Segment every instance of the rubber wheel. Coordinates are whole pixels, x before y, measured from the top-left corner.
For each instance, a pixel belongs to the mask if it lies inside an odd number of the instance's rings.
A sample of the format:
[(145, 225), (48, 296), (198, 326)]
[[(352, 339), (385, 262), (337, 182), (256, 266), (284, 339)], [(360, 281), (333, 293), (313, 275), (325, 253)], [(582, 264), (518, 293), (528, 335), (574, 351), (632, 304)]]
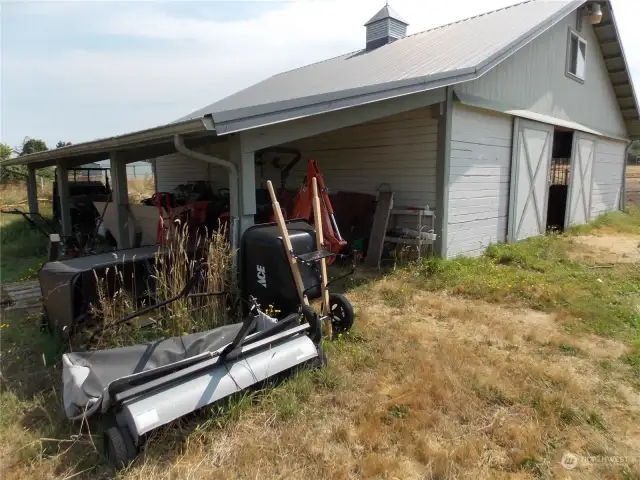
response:
[(106, 430), (103, 437), (104, 443), (104, 449), (108, 462), (117, 469), (125, 468), (135, 457), (137, 453), (128, 432), (123, 431), (116, 427), (111, 427)]
[(343, 295), (334, 293), (329, 295), (329, 305), (330, 309), (329, 316), (331, 317), (332, 327), (334, 334), (344, 333), (351, 329), (354, 321), (354, 314), (352, 305), (348, 299)]
[(318, 345), (320, 342), (322, 334), (322, 331), (320, 319), (316, 312), (309, 306), (303, 305), (301, 309), (302, 318), (303, 318), (305, 322), (309, 323), (310, 327), (307, 334), (314, 344)]

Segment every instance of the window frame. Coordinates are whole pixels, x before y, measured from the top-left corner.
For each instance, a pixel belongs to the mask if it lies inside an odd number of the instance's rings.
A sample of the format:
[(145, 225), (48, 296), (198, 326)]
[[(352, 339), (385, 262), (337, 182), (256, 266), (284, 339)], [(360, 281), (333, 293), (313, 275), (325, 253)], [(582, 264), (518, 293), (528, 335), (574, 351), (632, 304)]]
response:
[[(569, 27), (567, 39), (567, 49), (565, 69), (565, 75), (575, 81), (584, 84), (586, 73), (587, 56), (588, 42), (573, 28)], [(579, 55), (580, 49), (580, 43), (584, 44), (584, 74), (582, 78), (575, 73), (575, 74), (570, 71), (571, 67), (572, 51), (572, 40), (575, 36), (577, 40), (577, 50), (576, 55)]]

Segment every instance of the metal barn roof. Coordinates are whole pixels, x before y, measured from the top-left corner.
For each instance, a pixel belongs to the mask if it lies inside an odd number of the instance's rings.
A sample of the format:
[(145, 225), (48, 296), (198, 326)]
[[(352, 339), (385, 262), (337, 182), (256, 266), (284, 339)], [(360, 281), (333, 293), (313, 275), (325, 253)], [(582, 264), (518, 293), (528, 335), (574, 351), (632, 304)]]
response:
[(323, 112), (474, 79), (542, 33), (582, 4), (583, 0), (531, 0), (519, 4), (418, 33), (370, 51), (361, 50), (279, 74), (185, 116), (181, 120), (196, 118), (208, 114), (213, 116), (218, 135)]

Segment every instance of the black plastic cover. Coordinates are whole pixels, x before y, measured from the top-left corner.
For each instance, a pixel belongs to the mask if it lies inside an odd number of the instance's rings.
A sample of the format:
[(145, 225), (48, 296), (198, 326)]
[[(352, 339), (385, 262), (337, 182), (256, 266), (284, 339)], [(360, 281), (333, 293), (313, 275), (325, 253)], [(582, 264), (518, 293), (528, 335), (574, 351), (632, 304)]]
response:
[[(279, 318), (296, 310), (300, 304), (291, 269), (280, 233), (275, 222), (253, 226), (244, 233), (241, 246), (242, 270), (242, 282), (243, 297), (246, 298), (250, 295), (256, 298), (263, 310), (272, 306), (281, 313), (275, 313)], [(286, 223), (294, 253), (299, 256), (316, 251), (315, 229), (305, 220), (291, 220)], [(311, 299), (320, 297), (320, 275), (317, 265), (309, 265), (297, 261), (305, 289), (309, 289), (306, 294)]]

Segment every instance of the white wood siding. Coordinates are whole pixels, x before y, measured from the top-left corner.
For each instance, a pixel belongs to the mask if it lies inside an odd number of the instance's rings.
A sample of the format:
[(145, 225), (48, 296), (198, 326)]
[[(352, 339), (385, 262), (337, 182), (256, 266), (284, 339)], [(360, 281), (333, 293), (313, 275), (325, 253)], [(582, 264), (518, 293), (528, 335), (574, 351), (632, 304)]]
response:
[(615, 141), (599, 138), (596, 143), (596, 147), (595, 162), (593, 168), (593, 178), (591, 204), (591, 219), (609, 211), (613, 211), (618, 209), (622, 182), (622, 169), (627, 145), (623, 142)]
[[(209, 180), (210, 185), (214, 190), (223, 187), (228, 187), (228, 174), (226, 169), (203, 162), (189, 158), (179, 153), (176, 153), (155, 158), (156, 180), (156, 189), (160, 192), (172, 192), (179, 184), (204, 180)], [(228, 159), (228, 145), (224, 143), (213, 145), (209, 147), (197, 149), (198, 151), (216, 156), (223, 159)]]
[(508, 209), (513, 120), (510, 116), (468, 107), (455, 103), (452, 120), (450, 169), (449, 182), (449, 202), (447, 244), (447, 257), (481, 255), (489, 244), (506, 241)]
[(567, 77), (565, 72), (569, 26), (575, 27), (577, 14), (572, 13), (549, 30), (504, 61), (477, 80), (457, 85), (456, 90), (508, 105), (582, 124), (595, 130), (618, 137), (627, 137), (626, 126), (620, 111), (593, 27), (585, 21), (580, 35), (587, 41), (586, 70), (584, 84)]
[[(288, 188), (297, 188), (303, 178), (308, 159), (316, 159), (329, 190), (364, 193), (376, 195), (380, 187), (394, 191), (395, 206), (427, 206), (435, 210), (436, 198), (435, 171), (436, 167), (438, 132), (438, 119), (433, 117), (429, 106), (296, 141), (286, 145), (302, 150), (302, 159), (291, 172), (287, 184)], [(264, 182), (268, 179), (279, 185), (279, 173), (265, 165), (262, 178), (258, 168), (256, 184), (264, 186)]]

